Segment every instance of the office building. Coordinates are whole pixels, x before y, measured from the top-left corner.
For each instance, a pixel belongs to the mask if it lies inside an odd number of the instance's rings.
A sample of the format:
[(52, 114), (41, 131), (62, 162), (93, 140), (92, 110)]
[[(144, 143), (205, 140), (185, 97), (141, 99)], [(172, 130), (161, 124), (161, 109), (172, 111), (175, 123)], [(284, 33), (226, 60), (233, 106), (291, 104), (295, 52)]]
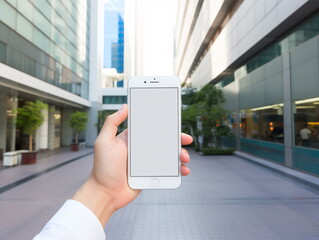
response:
[(118, 109), (119, 109), (122, 104), (127, 103), (127, 91), (124, 79), (124, 31), (125, 27), (124, 22), (124, 0), (110, 0), (104, 2), (104, 53), (103, 58), (102, 89), (102, 102), (103, 104), (100, 110), (100, 118), (103, 119)]
[(190, 84), (195, 87), (200, 88), (208, 84), (213, 84), (221, 88), (226, 99), (224, 106), (229, 112), (228, 120), (223, 123), (231, 127), (235, 135), (233, 139), (223, 139), (224, 146), (234, 146), (241, 152), (247, 153), (252, 157), (256, 157), (315, 175), (319, 175), (319, 38), (319, 2), (308, 0), (274, 0), (270, 1), (244, 0), (237, 1), (233, 0), (214, 1), (210, 0), (185, 1), (179, 0), (176, 35), (175, 71), (185, 85)]
[[(112, 68), (116, 69), (117, 73), (123, 74), (124, 70), (124, 9), (124, 0), (116, 0), (112, 1), (107, 1), (104, 5), (104, 54), (103, 61), (104, 59), (103, 68)], [(119, 80), (113, 82), (114, 87), (123, 87), (125, 81)]]
[[(0, 0), (1, 11), (0, 18), (0, 148), (4, 151), (10, 151), (27, 148), (27, 136), (15, 125), (16, 109), (24, 105), (26, 101), (41, 100), (48, 105), (48, 110), (44, 110), (45, 121), (37, 131), (34, 143), (36, 149), (53, 149), (65, 145), (72, 143), (73, 133), (67, 121), (71, 113), (76, 110), (89, 111), (89, 119), (96, 115), (95, 105), (102, 101), (98, 90), (101, 64), (97, 57), (100, 53), (98, 16), (100, 17), (98, 0), (58, 0), (54, 1), (42, 0), (26, 0), (22, 1), (10, 0)], [(95, 122), (87, 128), (92, 132)], [(88, 140), (83, 132), (80, 138)]]

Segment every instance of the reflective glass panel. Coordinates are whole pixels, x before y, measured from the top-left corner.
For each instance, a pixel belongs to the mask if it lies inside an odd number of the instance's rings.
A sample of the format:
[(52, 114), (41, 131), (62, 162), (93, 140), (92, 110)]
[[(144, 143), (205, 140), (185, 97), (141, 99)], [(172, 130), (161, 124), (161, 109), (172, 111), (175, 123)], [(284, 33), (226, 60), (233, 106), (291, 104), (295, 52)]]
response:
[(283, 114), (283, 104), (275, 104), (277, 105), (266, 106), (258, 108), (244, 110), (240, 112), (240, 118), (241, 122), (240, 123), (241, 137), (261, 140), (282, 143), (284, 142)]
[(310, 148), (314, 148), (319, 149), (319, 97), (317, 98), (309, 99), (297, 101), (295, 103), (294, 126), (295, 124), (295, 145)]

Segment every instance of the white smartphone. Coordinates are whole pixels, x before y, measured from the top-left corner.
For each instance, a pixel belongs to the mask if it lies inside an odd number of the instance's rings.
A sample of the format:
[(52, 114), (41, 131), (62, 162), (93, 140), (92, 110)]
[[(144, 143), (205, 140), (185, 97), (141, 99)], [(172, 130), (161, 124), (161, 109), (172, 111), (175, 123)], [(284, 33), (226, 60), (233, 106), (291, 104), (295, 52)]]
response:
[(128, 184), (133, 189), (173, 189), (179, 187), (181, 183), (180, 166), (181, 134), (181, 91), (180, 80), (175, 77), (164, 77), (155, 76), (151, 77), (134, 77), (128, 80), (128, 104), (129, 108), (128, 121)]

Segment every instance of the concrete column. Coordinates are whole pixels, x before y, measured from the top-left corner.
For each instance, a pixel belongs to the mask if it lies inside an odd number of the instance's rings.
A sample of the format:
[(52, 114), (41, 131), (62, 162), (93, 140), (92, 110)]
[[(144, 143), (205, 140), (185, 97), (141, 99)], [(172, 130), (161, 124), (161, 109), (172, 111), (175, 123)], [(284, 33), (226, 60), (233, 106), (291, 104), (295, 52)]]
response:
[(64, 108), (63, 110), (62, 108), (61, 121), (61, 142), (62, 146), (69, 146), (72, 142), (73, 135), (73, 131), (69, 124), (69, 121), (70, 115), (73, 111), (70, 109), (68, 109)]
[(10, 132), (10, 151), (15, 151), (16, 139), (16, 116), (15, 112), (17, 111), (18, 105), (18, 98), (16, 94), (16, 92), (10, 99), (10, 101), (12, 116), (10, 119), (11, 120), (10, 127), (11, 127)]
[[(5, 95), (0, 95), (0, 149), (2, 149), (4, 153), (6, 150), (6, 136), (7, 120), (7, 116), (6, 112), (7, 108), (7, 96)], [(1, 158), (0, 160), (2, 160)]]
[(86, 128), (86, 134), (85, 138), (87, 146), (94, 146), (95, 139), (97, 138), (97, 133), (98, 135), (96, 124), (98, 120), (98, 115), (99, 109), (101, 109), (102, 104), (98, 102), (91, 102), (91, 107), (88, 112), (88, 122)]
[(290, 57), (290, 53), (289, 53), (282, 55), (283, 67), (283, 86), (284, 108), (284, 135), (285, 143), (284, 141), (285, 149), (285, 165), (288, 167), (292, 167), (292, 158), (293, 136), (292, 132), (293, 126), (293, 118), (292, 107), (291, 86), (291, 74)]
[(55, 145), (55, 106), (53, 105), (49, 105), (48, 122), (48, 149), (52, 150), (53, 149), (55, 148), (54, 143)]
[(43, 149), (47, 149), (48, 147), (48, 119), (49, 111), (48, 109), (44, 109), (43, 108), (42, 113), (44, 117), (44, 120), (40, 127), (37, 129), (35, 139), (35, 148), (36, 150)]
[(91, 0), (90, 31), (90, 54), (89, 77), (89, 102), (102, 102), (102, 90), (101, 85), (103, 62), (102, 64), (103, 50), (104, 28), (104, 24), (103, 15), (104, 17), (103, 9), (104, 9), (103, 5), (103, 1), (97, 0)]
[(88, 111), (88, 122), (86, 128), (85, 135), (85, 139), (87, 146), (93, 146), (97, 135), (97, 128), (94, 126), (97, 122), (98, 112), (102, 105), (102, 90), (101, 86), (102, 72), (102, 65), (103, 43), (104, 30), (103, 11), (103, 1), (97, 0), (91, 0), (91, 14), (90, 18), (91, 22), (90, 29), (90, 54), (89, 89), (89, 100), (91, 103), (91, 107)]

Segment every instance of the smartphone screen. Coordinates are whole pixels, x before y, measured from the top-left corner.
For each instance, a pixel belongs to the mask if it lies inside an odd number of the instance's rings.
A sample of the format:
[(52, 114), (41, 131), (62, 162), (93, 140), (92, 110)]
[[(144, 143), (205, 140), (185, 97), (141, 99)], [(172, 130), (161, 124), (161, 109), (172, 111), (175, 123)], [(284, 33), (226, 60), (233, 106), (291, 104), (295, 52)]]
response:
[(179, 127), (179, 89), (175, 87), (137, 88), (130, 88), (130, 116), (131, 120), (130, 127), (130, 146), (131, 152), (130, 173), (130, 177), (175, 177), (179, 176)]

